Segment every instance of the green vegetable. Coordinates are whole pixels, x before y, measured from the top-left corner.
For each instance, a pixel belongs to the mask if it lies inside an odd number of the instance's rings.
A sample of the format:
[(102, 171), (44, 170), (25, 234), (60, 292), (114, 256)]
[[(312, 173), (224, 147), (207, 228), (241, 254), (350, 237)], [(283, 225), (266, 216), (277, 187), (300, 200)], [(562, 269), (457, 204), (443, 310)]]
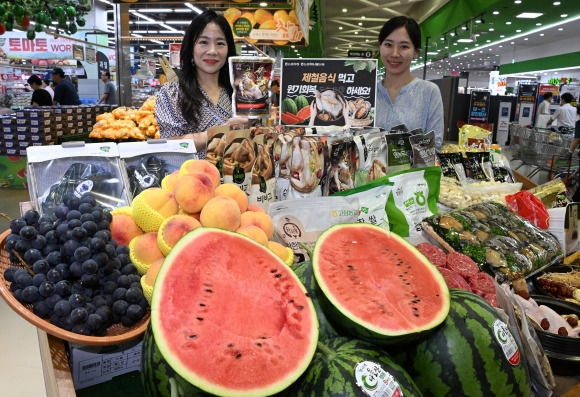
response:
[(496, 226), (491, 226), (491, 230), (494, 235), (505, 236), (507, 236), (506, 235), (500, 227)]
[(461, 248), (461, 241), (459, 235), (459, 234), (455, 228), (450, 228), (445, 232), (444, 237), (446, 242), (450, 244), (453, 248), (457, 250)]
[(517, 264), (512, 256), (508, 254), (505, 255), (508, 269), (513, 272), (518, 273), (522, 271), (522, 270)]
[(470, 221), (461, 215), (454, 213), (450, 213), (451, 216), (461, 223), (464, 229), (468, 231), (470, 231), (472, 230), (471, 223)]
[(462, 250), (462, 253), (468, 256), (474, 260), (477, 264), (482, 264), (486, 262), (485, 257), (485, 248), (483, 245), (469, 244), (465, 244), (465, 245)]

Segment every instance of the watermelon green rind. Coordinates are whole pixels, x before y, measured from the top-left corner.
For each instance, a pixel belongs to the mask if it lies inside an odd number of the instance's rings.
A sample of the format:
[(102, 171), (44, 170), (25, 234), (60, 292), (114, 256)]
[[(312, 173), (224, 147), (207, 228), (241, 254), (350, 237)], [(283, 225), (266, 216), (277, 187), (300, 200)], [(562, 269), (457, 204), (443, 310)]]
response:
[(321, 307), (332, 324), (337, 324), (352, 336), (380, 345), (407, 343), (422, 337), (443, 322), (449, 310), (449, 290), (441, 274), (415, 247), (399, 236), (372, 224), (356, 223), (335, 225), (326, 230), (318, 239), (313, 250), (313, 272), (319, 292), (317, 296)]
[(337, 337), (319, 343), (317, 351), (307, 371), (289, 390), (289, 395), (296, 397), (369, 397), (357, 384), (355, 369), (358, 363), (367, 361), (380, 365), (383, 371), (387, 372), (397, 383), (400, 391), (404, 397), (419, 397), (423, 395), (409, 374), (386, 353), (373, 344), (357, 339), (346, 337)]
[(318, 337), (318, 325), (315, 309), (304, 286), (286, 264), (266, 247), (240, 234), (212, 228), (198, 228), (182, 238), (168, 255), (157, 277), (151, 305), (151, 325), (158, 349), (173, 370), (191, 384), (208, 393), (224, 396), (270, 395), (282, 391), (295, 381), (306, 369), (314, 354)]
[(339, 331), (329, 322), (320, 306), (317, 289), (312, 270), (312, 265), (310, 261), (303, 261), (292, 266), (292, 269), (306, 288), (312, 300), (316, 311), (319, 324), (319, 340), (325, 340), (336, 337), (340, 335)]
[[(494, 334), (493, 322), (500, 318), (496, 310), (482, 298), (470, 292), (451, 288), (451, 308), (446, 321), (426, 339), (415, 345), (407, 346), (399, 351), (390, 350), (394, 357), (409, 373), (425, 396), (457, 395), (468, 396), (530, 396), (531, 390), (527, 365), (523, 354), (519, 354), (519, 362), (516, 366), (509, 362)], [(523, 351), (518, 345), (519, 352)]]

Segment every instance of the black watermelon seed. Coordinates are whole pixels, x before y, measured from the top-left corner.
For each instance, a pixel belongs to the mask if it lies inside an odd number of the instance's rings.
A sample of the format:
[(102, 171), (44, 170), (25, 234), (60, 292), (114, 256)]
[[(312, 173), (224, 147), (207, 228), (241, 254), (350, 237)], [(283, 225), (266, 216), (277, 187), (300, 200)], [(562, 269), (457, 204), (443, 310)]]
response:
[(272, 268), (271, 273), (276, 273), (277, 271), (277, 269), (273, 269)]
[(197, 317), (197, 320), (202, 321), (203, 321), (203, 318), (201, 317)]
[(305, 297), (310, 297), (309, 293), (304, 294), (307, 296)]
[(283, 276), (281, 275), (283, 274), (279, 273), (277, 274), (276, 274), (275, 278), (279, 278)]
[(214, 292), (210, 289), (206, 289), (205, 291), (209, 293), (213, 293)]
[(194, 339), (198, 336), (194, 334), (190, 335), (189, 336), (190, 339)]
[(292, 303), (295, 301), (292, 299), (288, 301), (290, 302), (288, 303)]
[(233, 346), (232, 342), (231, 344), (230, 342), (227, 346), (228, 348), (232, 348)]
[(207, 306), (203, 303), (198, 304), (202, 307), (203, 307)]
[(256, 344), (258, 347), (262, 347), (262, 343), (258, 343)]
[(238, 359), (242, 357), (242, 354), (239, 352), (238, 351), (235, 357), (237, 359)]
[(299, 305), (301, 306), (298, 306), (298, 310), (303, 310), (304, 306), (303, 305)]

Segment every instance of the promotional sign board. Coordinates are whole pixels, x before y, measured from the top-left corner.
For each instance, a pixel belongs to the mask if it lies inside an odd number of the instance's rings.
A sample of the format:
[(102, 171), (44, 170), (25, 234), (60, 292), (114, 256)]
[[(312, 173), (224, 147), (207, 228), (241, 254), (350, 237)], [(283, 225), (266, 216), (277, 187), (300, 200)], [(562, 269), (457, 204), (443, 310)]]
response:
[[(261, 8), (257, 9), (229, 8), (224, 12), (224, 16), (232, 26), (232, 31), (236, 41), (247, 41), (256, 45), (275, 45), (279, 46), (290, 45), (308, 45), (308, 30), (304, 33), (301, 27), (301, 23), (298, 18), (298, 13), (289, 9), (273, 9)], [(308, 14), (301, 17), (306, 19), (306, 26), (309, 26)]]
[(497, 132), (504, 131), (508, 131), (509, 127), (511, 112), (511, 102), (500, 102), (499, 107), (498, 117), (497, 124)]
[[(533, 119), (534, 107), (537, 100), (538, 90), (538, 84), (519, 84), (517, 94), (516, 119), (519, 125), (527, 125), (532, 124)], [(522, 124), (522, 117), (525, 119), (526, 123)], [(526, 115), (521, 114), (525, 109)]]
[(491, 95), (505, 95), (506, 91), (507, 83), (507, 77), (503, 76), (499, 76), (499, 71), (491, 71), (490, 74), (489, 88)]
[(470, 110), (468, 120), (469, 123), (475, 122), (478, 123), (487, 123), (489, 111), (490, 101), (490, 92), (486, 91), (472, 91), (470, 99)]
[(315, 126), (342, 125), (361, 126), (374, 125), (374, 118), (376, 98), (377, 60), (349, 59), (282, 59), (281, 70), (280, 112), (282, 124), (292, 125)]

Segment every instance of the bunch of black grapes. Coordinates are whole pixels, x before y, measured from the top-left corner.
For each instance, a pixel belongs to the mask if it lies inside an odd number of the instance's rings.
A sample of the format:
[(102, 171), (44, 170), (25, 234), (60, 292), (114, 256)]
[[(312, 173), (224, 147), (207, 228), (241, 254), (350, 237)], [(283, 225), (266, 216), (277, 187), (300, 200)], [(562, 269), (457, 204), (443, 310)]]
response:
[(104, 336), (111, 325), (119, 322), (128, 328), (141, 320), (148, 308), (140, 283), (140, 277), (135, 266), (130, 261), (128, 247), (116, 243), (112, 238), (109, 225), (112, 220), (111, 212), (98, 205), (92, 193), (86, 193), (79, 197), (73, 193), (67, 193), (63, 198), (63, 203), (57, 207), (53, 215), (40, 215), (36, 210), (29, 210), (22, 217), (12, 220), (10, 224), (11, 233), (7, 236), (5, 246), (10, 255), (11, 262), (17, 264), (21, 257), (28, 265), (29, 269), (12, 265), (4, 271), (4, 277), (10, 284), (10, 289), (17, 300), (24, 304), (32, 304), (33, 313), (44, 319), (49, 319), (51, 323), (66, 330), (85, 335)]

